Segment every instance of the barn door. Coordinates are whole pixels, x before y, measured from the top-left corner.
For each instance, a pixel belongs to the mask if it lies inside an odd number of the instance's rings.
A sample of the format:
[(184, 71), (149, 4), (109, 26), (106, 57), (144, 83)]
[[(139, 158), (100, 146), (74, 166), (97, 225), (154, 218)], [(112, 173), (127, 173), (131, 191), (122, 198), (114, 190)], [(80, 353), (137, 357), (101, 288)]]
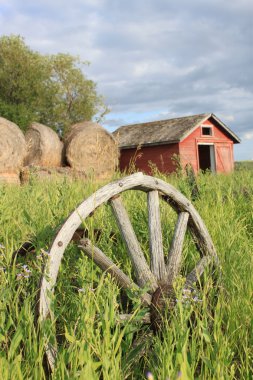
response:
[(214, 172), (216, 171), (216, 167), (215, 154), (214, 145), (204, 144), (199, 144), (198, 147), (199, 167), (199, 169), (204, 171), (207, 170)]
[(216, 148), (217, 156), (219, 171), (224, 172), (229, 172), (233, 170), (233, 161), (232, 157), (231, 148), (229, 144), (217, 144)]

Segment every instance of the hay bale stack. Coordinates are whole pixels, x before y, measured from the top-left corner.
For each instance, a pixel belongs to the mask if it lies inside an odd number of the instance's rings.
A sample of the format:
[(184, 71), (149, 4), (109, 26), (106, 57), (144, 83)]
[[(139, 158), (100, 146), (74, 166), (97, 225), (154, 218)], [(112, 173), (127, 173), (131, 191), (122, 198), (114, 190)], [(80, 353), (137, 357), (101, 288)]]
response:
[(63, 144), (60, 140), (56, 132), (50, 128), (44, 125), (37, 123), (32, 123), (25, 135), (27, 149), (27, 153), (25, 159), (25, 165), (37, 165), (43, 167), (59, 167), (62, 162), (62, 156)]
[(0, 117), (0, 175), (0, 182), (11, 183), (19, 183), (19, 173), (22, 166), (25, 154), (25, 139), (23, 134), (19, 127), (15, 124), (4, 118)]
[(111, 176), (114, 172), (118, 163), (118, 148), (114, 137), (97, 123), (89, 122), (85, 121), (74, 125), (71, 128), (65, 139), (65, 153), (68, 164), (75, 170), (84, 172), (88, 175), (94, 175), (96, 178), (103, 179)]

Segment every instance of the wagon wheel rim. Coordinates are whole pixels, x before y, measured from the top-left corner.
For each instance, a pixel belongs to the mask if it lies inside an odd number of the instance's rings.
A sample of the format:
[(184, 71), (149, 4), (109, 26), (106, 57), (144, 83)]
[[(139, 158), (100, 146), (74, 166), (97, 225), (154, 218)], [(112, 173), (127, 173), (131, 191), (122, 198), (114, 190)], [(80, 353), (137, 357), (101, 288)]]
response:
[[(186, 277), (184, 288), (189, 290), (200, 277), (209, 263), (219, 263), (214, 245), (207, 229), (199, 214), (189, 200), (174, 187), (162, 180), (139, 173), (134, 174), (108, 184), (98, 190), (80, 204), (69, 216), (56, 235), (50, 248), (48, 260), (45, 266), (41, 282), (38, 308), (39, 320), (42, 321), (51, 316), (50, 295), (53, 291), (64, 252), (78, 227), (83, 223), (85, 219), (93, 214), (96, 208), (109, 201), (122, 236), (127, 248), (137, 280), (137, 285), (117, 267), (99, 248), (94, 246), (88, 239), (83, 239), (78, 246), (103, 270), (110, 273), (116, 280), (122, 288), (135, 288), (140, 290), (148, 284), (150, 292), (142, 294), (141, 299), (144, 305), (151, 305), (153, 295), (161, 284), (167, 283), (171, 286), (181, 268), (183, 244), (187, 228), (190, 230), (201, 258), (195, 267)], [(141, 190), (147, 193), (150, 250), (150, 268), (142, 251), (120, 196), (125, 190)], [(166, 202), (177, 212), (178, 216), (170, 249), (167, 264), (164, 258), (159, 206), (159, 197)], [(51, 370), (55, 365), (57, 347), (47, 345), (46, 353)]]

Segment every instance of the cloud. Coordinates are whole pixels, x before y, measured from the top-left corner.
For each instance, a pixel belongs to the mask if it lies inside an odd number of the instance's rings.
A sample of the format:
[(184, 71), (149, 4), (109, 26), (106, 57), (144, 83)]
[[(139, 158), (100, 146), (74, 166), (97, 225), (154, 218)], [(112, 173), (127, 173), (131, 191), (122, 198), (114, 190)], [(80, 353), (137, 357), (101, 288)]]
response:
[[(17, 0), (0, 1), (0, 26), (1, 34), (22, 34), (33, 49), (46, 53), (68, 52), (92, 63), (84, 69), (86, 74), (97, 82), (99, 92), (103, 94), (112, 113), (108, 115), (105, 123), (111, 130), (120, 125), (150, 119), (180, 116), (196, 113), (213, 112), (231, 128), (244, 139), (252, 132), (253, 86), (252, 76), (253, 58), (252, 40), (253, 36), (252, 22), (253, 14), (253, 0), (180, 0), (173, 2), (162, 0), (129, 0), (125, 2), (118, 0), (54, 0), (21, 1)], [(250, 146), (246, 144), (246, 151), (250, 152)]]
[(253, 140), (253, 131), (249, 131), (251, 132), (246, 132), (243, 136), (244, 139), (247, 140)]

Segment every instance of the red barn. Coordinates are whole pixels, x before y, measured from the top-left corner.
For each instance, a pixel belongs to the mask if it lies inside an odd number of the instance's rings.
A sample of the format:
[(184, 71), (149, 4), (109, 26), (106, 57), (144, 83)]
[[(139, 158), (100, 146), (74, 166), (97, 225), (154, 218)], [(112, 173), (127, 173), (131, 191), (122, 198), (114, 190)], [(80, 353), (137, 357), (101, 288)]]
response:
[(114, 135), (119, 142), (120, 152), (120, 170), (123, 171), (128, 169), (133, 162), (138, 170), (151, 174), (151, 168), (155, 165), (160, 172), (169, 173), (175, 171), (176, 167), (173, 157), (178, 156), (183, 167), (187, 164), (191, 164), (195, 172), (202, 170), (209, 170), (219, 173), (227, 173), (232, 171), (234, 167), (233, 144), (240, 143), (240, 139), (221, 121), (213, 114), (202, 114), (198, 115), (131, 125), (122, 126), (115, 131)]

